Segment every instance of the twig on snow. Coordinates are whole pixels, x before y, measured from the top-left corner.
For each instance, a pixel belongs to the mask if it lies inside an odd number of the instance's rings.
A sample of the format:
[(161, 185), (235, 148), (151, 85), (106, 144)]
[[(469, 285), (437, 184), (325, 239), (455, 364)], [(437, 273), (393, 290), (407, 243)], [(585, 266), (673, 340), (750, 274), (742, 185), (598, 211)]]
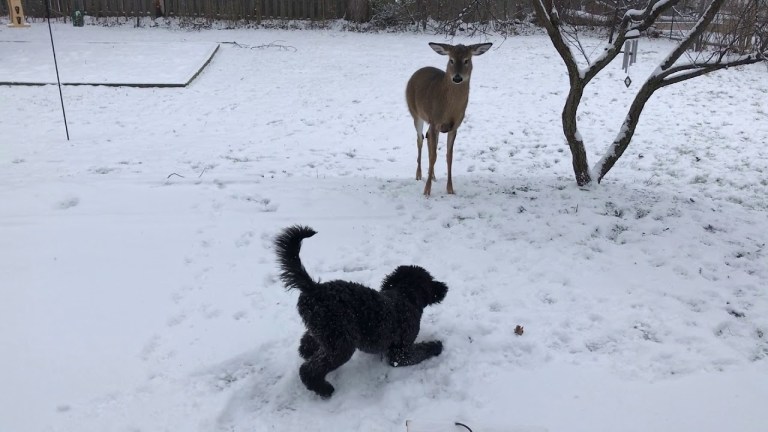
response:
[(296, 52), (298, 48), (288, 45), (284, 45), (277, 42), (286, 42), (279, 40), (278, 41), (274, 41), (268, 44), (264, 44), (256, 46), (251, 47), (250, 49), (258, 49), (273, 48), (277, 48), (283, 51), (289, 51)]
[(295, 52), (299, 50), (296, 47), (288, 45), (281, 44), (280, 42), (286, 42), (281, 40), (277, 40), (270, 43), (253, 46), (244, 44), (237, 43), (236, 41), (228, 42), (218, 42), (224, 44), (229, 44), (234, 46), (238, 48), (245, 48), (253, 50), (254, 49), (259, 49), (276, 48), (282, 51), (288, 51)]

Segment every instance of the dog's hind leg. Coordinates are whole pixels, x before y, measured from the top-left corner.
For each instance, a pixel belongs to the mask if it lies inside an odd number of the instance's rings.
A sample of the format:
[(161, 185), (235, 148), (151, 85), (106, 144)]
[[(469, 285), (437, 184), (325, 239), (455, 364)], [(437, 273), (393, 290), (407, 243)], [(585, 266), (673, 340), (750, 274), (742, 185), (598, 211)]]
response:
[(430, 341), (426, 342), (417, 343), (407, 346), (393, 347), (389, 349), (387, 354), (388, 362), (391, 366), (396, 367), (416, 365), (429, 358), (439, 355), (442, 351), (442, 342), (438, 341)]
[(316, 393), (323, 398), (328, 398), (334, 393), (334, 387), (325, 380), (325, 376), (330, 372), (338, 368), (350, 359), (355, 351), (354, 345), (351, 344), (340, 347), (337, 346), (335, 350), (328, 350), (324, 347), (320, 347), (300, 368), (300, 376), (301, 380), (308, 389)]
[(313, 356), (320, 346), (319, 343), (309, 332), (305, 332), (301, 339), (299, 347), (299, 353), (302, 358), (306, 360)]

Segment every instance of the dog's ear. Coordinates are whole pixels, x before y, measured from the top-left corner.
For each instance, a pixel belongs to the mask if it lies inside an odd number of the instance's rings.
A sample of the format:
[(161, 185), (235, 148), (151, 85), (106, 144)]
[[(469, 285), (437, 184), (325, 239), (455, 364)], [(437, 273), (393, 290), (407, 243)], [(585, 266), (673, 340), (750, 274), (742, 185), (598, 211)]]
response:
[(437, 281), (431, 281), (431, 296), (430, 300), (428, 304), (436, 304), (441, 302), (445, 297), (447, 293), (448, 289), (447, 285), (441, 282)]

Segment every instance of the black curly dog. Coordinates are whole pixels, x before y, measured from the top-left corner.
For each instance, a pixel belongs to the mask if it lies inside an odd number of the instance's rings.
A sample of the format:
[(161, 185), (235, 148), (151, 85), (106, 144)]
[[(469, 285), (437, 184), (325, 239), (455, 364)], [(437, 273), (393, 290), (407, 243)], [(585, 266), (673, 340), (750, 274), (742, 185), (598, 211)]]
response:
[(426, 306), (438, 303), (444, 299), (448, 289), (444, 283), (437, 281), (423, 268), (416, 266), (400, 266), (384, 279), (379, 292), (358, 283), (339, 280), (320, 283), (313, 280), (302, 265), (299, 255), (302, 240), (317, 234), (310, 227), (292, 226), (282, 231), (274, 241), (281, 271), (280, 277), (288, 290), (295, 288), (301, 291), (297, 307), (307, 329), (300, 342), (299, 353), (306, 360), (300, 368), (300, 377), (305, 386), (326, 399), (334, 393), (334, 387), (324, 379), (328, 373), (338, 368), (351, 358), (356, 349), (369, 353), (384, 353), (391, 366), (407, 366), (417, 364), (442, 352), (442, 343), (438, 341), (414, 343), (419, 331), (423, 310)]

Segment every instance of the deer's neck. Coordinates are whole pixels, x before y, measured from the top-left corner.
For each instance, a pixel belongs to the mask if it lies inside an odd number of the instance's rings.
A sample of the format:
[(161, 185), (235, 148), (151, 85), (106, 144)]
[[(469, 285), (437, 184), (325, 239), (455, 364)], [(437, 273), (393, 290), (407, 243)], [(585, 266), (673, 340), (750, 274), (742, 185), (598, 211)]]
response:
[(445, 92), (448, 98), (459, 101), (464, 101), (468, 99), (469, 89), (470, 89), (469, 80), (466, 80), (459, 84), (454, 83), (450, 77), (446, 76), (446, 77), (443, 83), (444, 85)]

